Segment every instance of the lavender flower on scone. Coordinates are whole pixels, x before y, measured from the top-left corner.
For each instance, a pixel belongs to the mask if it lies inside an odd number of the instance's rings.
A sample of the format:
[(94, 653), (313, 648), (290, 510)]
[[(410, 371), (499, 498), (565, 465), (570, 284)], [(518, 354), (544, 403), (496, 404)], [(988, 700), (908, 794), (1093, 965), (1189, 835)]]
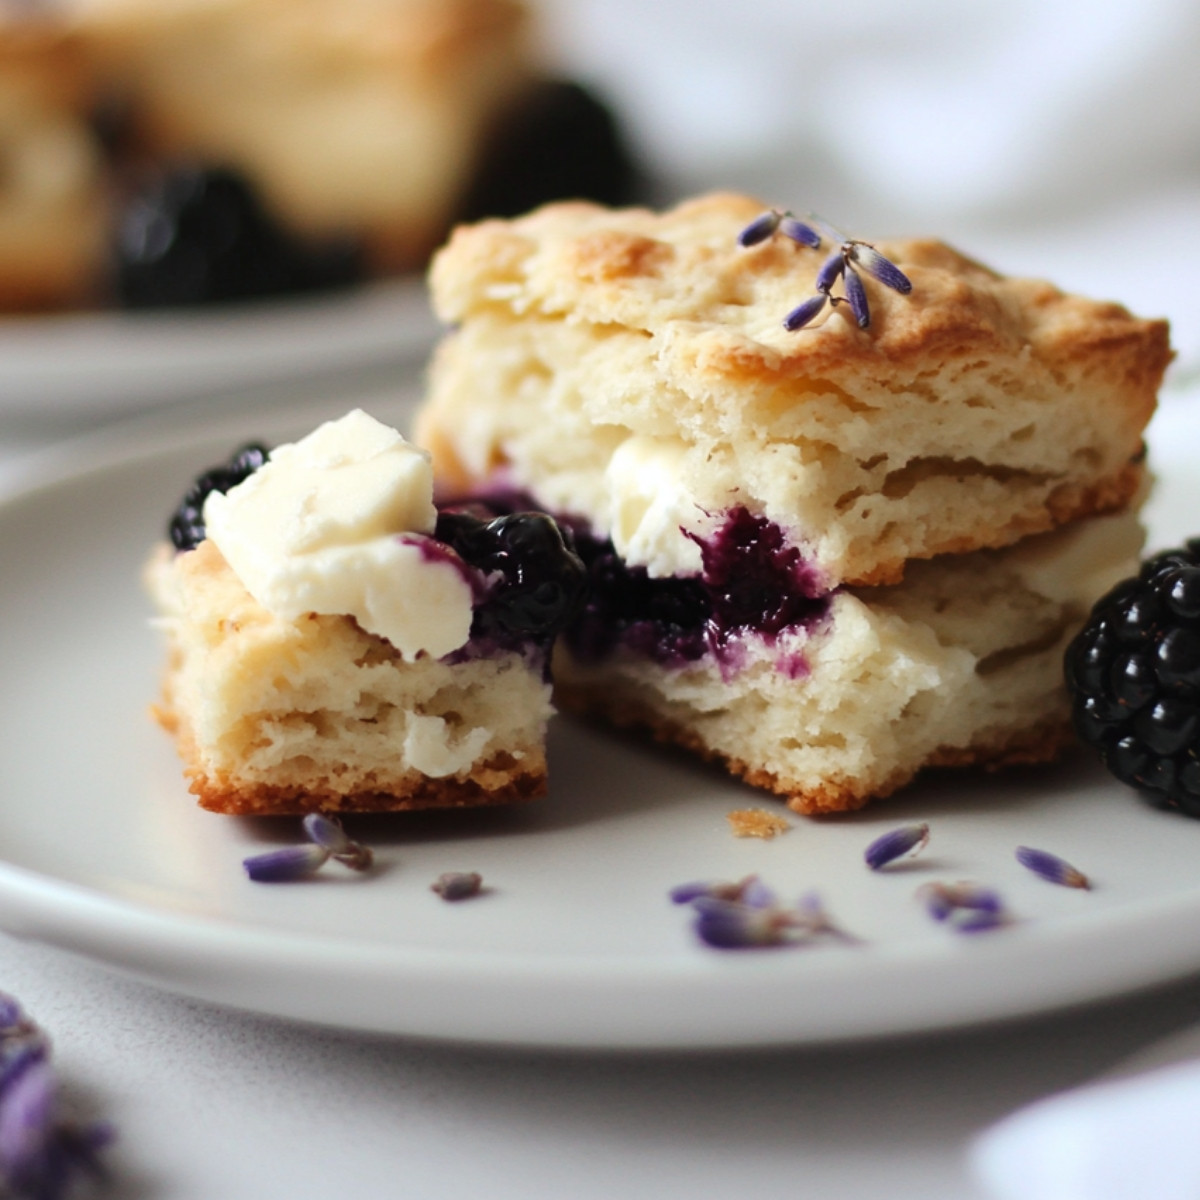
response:
[(1072, 888), (1083, 889), (1090, 889), (1090, 880), (1085, 874), (1063, 859), (1047, 851), (1020, 845), (1016, 850), (1015, 855), (1019, 863), (1048, 882)]
[(875, 839), (866, 849), (864, 856), (867, 866), (877, 871), (905, 855), (918, 853), (928, 844), (930, 832), (927, 822), (902, 826), (888, 832)]
[(795, 908), (783, 908), (774, 892), (754, 875), (733, 883), (687, 883), (671, 889), (669, 896), (675, 904), (690, 904), (695, 914), (694, 931), (703, 943), (716, 949), (746, 949), (800, 944), (813, 941), (821, 935), (831, 935), (846, 941), (858, 940), (843, 931), (830, 919), (817, 895), (810, 892)]
[[(906, 275), (870, 243), (846, 236), (818, 218), (810, 217), (811, 225), (800, 221), (789, 212), (771, 210), (757, 218), (740, 233), (738, 240), (743, 247), (753, 247), (781, 233), (802, 245), (815, 249), (820, 247), (823, 238), (812, 225), (818, 226), (830, 240), (840, 244), (819, 268), (815, 283), (815, 294), (791, 310), (783, 320), (784, 328), (791, 332), (807, 327), (823, 310), (827, 302), (832, 308), (843, 303), (848, 304), (858, 327), (863, 330), (869, 327), (871, 318), (867, 293), (860, 271), (865, 273), (886, 287), (904, 296), (911, 292), (912, 284)], [(831, 289), (842, 279), (843, 295), (836, 297)]]
[(62, 1111), (57, 1080), (49, 1061), (49, 1043), (43, 1033), (23, 1013), (14, 999), (0, 992), (0, 1179), (6, 1195), (42, 1200), (62, 1200), (82, 1175), (98, 1180), (105, 1175), (98, 1152), (113, 1139), (114, 1131), (108, 1123), (96, 1122), (81, 1125), (67, 1120)]
[(245, 859), (243, 865), (250, 879), (256, 882), (293, 882), (310, 877), (331, 858), (358, 872), (366, 872), (373, 864), (373, 851), (348, 837), (338, 819), (312, 812), (303, 819), (303, 828), (311, 844), (283, 848)]

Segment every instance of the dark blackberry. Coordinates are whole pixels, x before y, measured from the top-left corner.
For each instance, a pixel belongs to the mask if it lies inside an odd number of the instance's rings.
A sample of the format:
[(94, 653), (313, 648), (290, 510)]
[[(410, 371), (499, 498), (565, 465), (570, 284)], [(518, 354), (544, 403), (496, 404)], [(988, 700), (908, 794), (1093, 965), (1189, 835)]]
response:
[(587, 199), (610, 205), (624, 205), (643, 199), (644, 181), (608, 108), (594, 95), (576, 83), (552, 79), (533, 86), (495, 122), (484, 142), (484, 151), (458, 216), (463, 222), (491, 216), (512, 218), (551, 200)]
[(472, 634), (506, 642), (528, 639), (541, 640), (554, 636), (575, 614), (584, 596), (586, 569), (574, 549), (570, 534), (544, 513), (518, 512), (490, 518), (465, 509), (440, 512), (434, 537), (452, 547), (465, 561), (478, 570), (488, 582), (487, 601), (477, 608)]
[(246, 181), (232, 171), (188, 166), (172, 168), (153, 178), (130, 198), (118, 217), (113, 250), (113, 285), (119, 303), (131, 309), (191, 305), (262, 297), (349, 284), (362, 276), (361, 254), (350, 242), (311, 247), (290, 236), (270, 217)]
[(1105, 765), (1119, 780), (1150, 793), (1157, 803), (1200, 818), (1200, 539), (1193, 539), (1181, 548), (1165, 551), (1146, 561), (1137, 576), (1119, 584), (1096, 604), (1087, 623), (1070, 645), (1065, 656), (1066, 682), (1072, 698), (1074, 726), (1082, 739), (1098, 750)]
[(194, 549), (206, 536), (203, 514), (204, 502), (212, 491), (225, 493), (259, 469), (267, 460), (269, 451), (260, 443), (248, 443), (236, 451), (227, 462), (209, 469), (198, 476), (175, 510), (168, 527), (169, 536), (176, 549), (182, 551)]

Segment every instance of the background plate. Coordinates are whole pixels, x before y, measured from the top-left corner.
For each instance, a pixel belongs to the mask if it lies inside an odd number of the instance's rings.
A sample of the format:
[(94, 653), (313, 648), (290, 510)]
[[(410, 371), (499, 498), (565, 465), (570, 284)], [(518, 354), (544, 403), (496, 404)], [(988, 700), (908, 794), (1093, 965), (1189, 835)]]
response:
[(154, 312), (109, 312), (0, 319), (0, 417), (72, 418), (126, 413), (241, 386), (251, 386), (300, 376), (393, 363), (413, 363), (423, 358), (437, 332), (422, 278), (416, 277), (305, 297)]
[[(552, 728), (550, 797), (511, 811), (359, 819), (352, 829), (377, 847), (380, 869), (368, 879), (330, 868), (311, 883), (270, 887), (248, 883), (239, 864), (244, 855), (298, 839), (296, 822), (221, 818), (198, 810), (186, 793), (172, 749), (144, 712), (155, 693), (161, 654), (137, 580), (141, 563), (191, 476), (250, 435), (279, 441), (355, 404), (404, 426), (411, 395), (357, 394), (300, 409), (265, 403), (250, 413), (224, 402), (144, 419), (36, 461), (0, 504), (0, 798), (0, 925), (16, 934), (53, 943), (188, 995), (259, 1011), (353, 1028), (480, 1042), (583, 1047), (707, 1047), (819, 1042), (969, 1024), (1107, 996), (1200, 969), (1200, 823), (1150, 809), (1080, 756), (1049, 770), (942, 775), (853, 817), (803, 821), (773, 842), (732, 839), (724, 815), (733, 808), (777, 803), (683, 757), (561, 719)], [(693, 942), (687, 912), (667, 902), (668, 887), (694, 878), (733, 879), (754, 871), (789, 898), (817, 888), (834, 916), (865, 944), (721, 955)], [(1200, 444), (1196, 407), (1179, 403), (1159, 417), (1153, 447), (1163, 480), (1150, 509), (1155, 544), (1184, 536), (1200, 507), (1200, 485), (1191, 466)], [(999, 887), (1021, 920), (1006, 930), (967, 940), (929, 922), (912, 893), (926, 879), (970, 879)], [(934, 839), (922, 858), (876, 875), (863, 867), (862, 848), (882, 830), (916, 818), (931, 821)], [(1068, 857), (1096, 880), (1091, 893), (1053, 887), (1024, 872), (1012, 858), (1016, 844), (1038, 845)], [(477, 900), (449, 906), (428, 891), (435, 876), (448, 869), (481, 871), (490, 891)]]

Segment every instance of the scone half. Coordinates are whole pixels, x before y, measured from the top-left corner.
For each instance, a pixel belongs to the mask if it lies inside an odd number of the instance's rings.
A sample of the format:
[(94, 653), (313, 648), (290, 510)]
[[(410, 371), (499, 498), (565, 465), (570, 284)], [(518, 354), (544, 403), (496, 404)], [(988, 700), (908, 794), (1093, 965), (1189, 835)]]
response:
[(1134, 513), (1080, 520), (1068, 528), (1030, 538), (1013, 547), (914, 563), (901, 584), (872, 588), (842, 588), (813, 602), (806, 618), (770, 636), (745, 632), (714, 642), (711, 630), (699, 632), (707, 651), (688, 655), (688, 631), (662, 618), (620, 620), (603, 636), (583, 623), (559, 643), (555, 665), (558, 701), (568, 709), (602, 716), (620, 726), (638, 726), (722, 763), (748, 782), (785, 796), (794, 810), (811, 814), (850, 810), (898, 789), (926, 767), (1050, 761), (1072, 737), (1062, 674), (1062, 654), (1095, 599), (1135, 568), (1143, 535)]
[[(911, 294), (901, 296), (867, 279), (872, 324), (861, 330), (843, 304), (809, 327), (789, 333), (782, 318), (810, 294), (826, 253), (779, 238), (743, 249), (737, 233), (764, 208), (757, 199), (723, 194), (696, 199), (664, 213), (580, 204), (551, 205), (511, 222), (490, 221), (459, 230), (434, 261), (430, 279), (436, 312), (452, 329), (438, 348), (416, 437), (434, 451), (446, 486), (469, 490), (496, 480), (531, 493), (550, 511), (580, 515), (622, 552), (661, 571), (695, 569), (687, 537), (705, 534), (707, 515), (744, 507), (783, 528), (826, 587), (896, 582), (910, 560), (1001, 546), (1089, 514), (1121, 510), (1144, 478), (1142, 438), (1170, 352), (1166, 322), (1134, 318), (1122, 307), (1065, 294), (1046, 282), (1003, 277), (936, 241), (879, 242), (879, 248), (912, 280)], [(671, 561), (658, 566), (639, 547), (641, 516), (666, 487), (677, 493)]]
[(147, 569), (147, 582), (161, 614), (157, 622), (168, 640), (168, 666), (156, 718), (174, 737), (192, 790), (203, 807), (218, 812), (251, 815), (341, 811), (380, 811), (509, 803), (542, 795), (546, 787), (545, 731), (551, 708), (544, 664), (533, 654), (508, 650), (475, 657), (405, 660), (387, 640), (365, 632), (350, 617), (314, 614), (295, 622), (275, 618), (249, 595), (211, 541), (180, 555), (160, 546)]

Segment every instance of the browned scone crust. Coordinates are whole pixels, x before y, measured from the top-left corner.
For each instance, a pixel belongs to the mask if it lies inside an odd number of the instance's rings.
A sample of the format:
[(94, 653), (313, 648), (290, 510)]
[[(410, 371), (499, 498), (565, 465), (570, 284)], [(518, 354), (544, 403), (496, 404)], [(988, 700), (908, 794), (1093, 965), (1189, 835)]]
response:
[(856, 811), (874, 800), (886, 798), (928, 770), (973, 767), (996, 770), (1009, 766), (1046, 764), (1055, 761), (1076, 741), (1069, 719), (1061, 716), (1001, 732), (994, 730), (966, 747), (938, 747), (917, 767), (898, 770), (878, 781), (828, 780), (817, 783), (800, 781), (739, 759), (736, 755), (709, 746), (693, 728), (663, 718), (654, 708), (626, 697), (617, 698), (595, 690), (560, 684), (555, 692), (556, 702), (562, 711), (589, 718), (598, 718), (620, 729), (647, 731), (659, 743), (677, 746), (707, 761), (715, 763), (747, 784), (786, 798), (789, 809), (809, 817)]
[(350, 617), (309, 615), (296, 623), (270, 615), (246, 592), (213, 543), (206, 541), (181, 555), (161, 546), (147, 566), (147, 583), (157, 603), (169, 649), (161, 700), (151, 713), (175, 741), (192, 792), (206, 810), (239, 815), (282, 815), (312, 812), (388, 811), (507, 804), (539, 797), (546, 791), (545, 723), (549, 713), (548, 689), (539, 664), (512, 653), (453, 664), (423, 657), (407, 662), (388, 641), (363, 631)]
[[(430, 401), (419, 419), (417, 438), (434, 450), (448, 488), (472, 486), (496, 474), (532, 491), (542, 502), (605, 525), (604, 469), (615, 445), (632, 436), (682, 444), (687, 482), (702, 504), (719, 510), (738, 500), (787, 528), (833, 583), (878, 584), (899, 580), (907, 560), (1005, 545), (1088, 514), (1118, 511), (1134, 496), (1144, 477), (1142, 434), (1171, 354), (1166, 321), (1137, 319), (1120, 305), (1069, 295), (1041, 280), (1006, 278), (934, 240), (898, 240), (877, 244), (912, 279), (912, 294), (902, 296), (867, 279), (872, 324), (861, 331), (841, 306), (811, 328), (788, 333), (782, 317), (813, 291), (815, 275), (830, 247), (810, 251), (782, 236), (745, 250), (736, 234), (766, 206), (750, 197), (715, 193), (661, 214), (642, 209), (610, 210), (584, 203), (550, 205), (516, 221), (490, 221), (458, 230), (434, 261), (430, 280), (438, 314), (453, 327), (434, 360)], [(592, 430), (604, 447), (590, 460), (575, 444)]]

